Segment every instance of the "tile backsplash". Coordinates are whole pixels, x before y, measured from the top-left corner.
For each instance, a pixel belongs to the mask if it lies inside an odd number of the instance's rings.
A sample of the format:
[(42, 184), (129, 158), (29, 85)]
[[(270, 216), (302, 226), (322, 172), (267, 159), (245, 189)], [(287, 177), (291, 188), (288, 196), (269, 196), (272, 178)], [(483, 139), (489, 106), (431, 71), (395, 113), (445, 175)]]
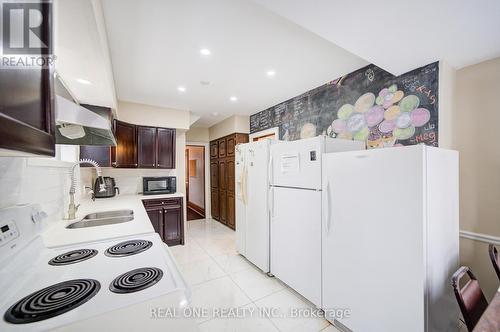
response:
[(64, 212), (67, 207), (69, 199), (70, 175), (70, 164), (43, 158), (0, 157), (0, 208), (3, 208), (19, 204), (36, 203), (40, 204), (42, 208), (49, 216), (48, 220), (59, 220), (64, 217)]
[[(113, 168), (101, 168), (103, 176), (108, 176), (114, 178), (117, 186), (120, 190), (120, 194), (136, 194), (143, 191), (142, 184), (142, 177), (153, 176), (178, 176), (175, 169), (170, 170), (160, 169), (127, 169), (123, 168), (119, 169)], [(81, 173), (81, 186), (87, 186), (92, 187), (96, 176), (94, 168), (82, 167), (80, 171)], [(177, 183), (178, 187), (181, 184)]]

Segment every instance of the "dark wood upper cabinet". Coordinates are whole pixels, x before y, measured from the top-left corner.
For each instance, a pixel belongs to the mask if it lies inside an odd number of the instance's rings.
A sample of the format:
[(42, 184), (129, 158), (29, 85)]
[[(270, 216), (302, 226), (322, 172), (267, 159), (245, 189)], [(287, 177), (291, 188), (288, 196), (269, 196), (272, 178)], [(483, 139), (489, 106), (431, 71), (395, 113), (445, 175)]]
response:
[(218, 140), (218, 150), (219, 154), (218, 155), (220, 158), (225, 157), (226, 157), (226, 138), (223, 138)]
[[(117, 143), (116, 147), (92, 146), (86, 146), (81, 148), (81, 157), (90, 158), (98, 161), (99, 164), (105, 167), (110, 166), (121, 168), (160, 168), (171, 169), (175, 168), (176, 146), (176, 129), (162, 128), (146, 126), (139, 126), (114, 119), (113, 124), (113, 130)], [(107, 159), (110, 158), (111, 162)]]
[(112, 156), (113, 166), (117, 167), (130, 168), (134, 168), (138, 167), (137, 152), (137, 138), (136, 127), (135, 125), (116, 120), (114, 120), (113, 125), (113, 130), (116, 138), (117, 146), (111, 148), (111, 152)]
[(137, 126), (137, 139), (138, 161), (138, 168), (156, 168), (156, 134), (157, 130), (155, 127), (151, 127)]
[(176, 133), (175, 129), (161, 128), (157, 128), (157, 168), (175, 169), (176, 141)]
[(214, 141), (210, 143), (210, 158), (218, 158), (218, 142), (216, 141)]
[[(29, 68), (25, 67), (13, 68), (2, 68), (0, 75), (0, 148), (31, 154), (50, 156), (55, 156), (55, 129), (56, 131), (54, 112), (54, 84), (53, 65), (46, 68)], [(39, 8), (44, 18), (37, 30), (46, 47), (42, 54), (29, 54), (33, 57), (44, 56), (51, 53), (53, 41), (52, 34), (53, 30), (52, 7), (49, 3), (41, 3)]]
[[(109, 146), (101, 146), (85, 145), (81, 145), (80, 148), (80, 159), (92, 159), (98, 163), (102, 167), (111, 167), (111, 152)], [(83, 164), (82, 163), (81, 167), (92, 167), (91, 165)]]

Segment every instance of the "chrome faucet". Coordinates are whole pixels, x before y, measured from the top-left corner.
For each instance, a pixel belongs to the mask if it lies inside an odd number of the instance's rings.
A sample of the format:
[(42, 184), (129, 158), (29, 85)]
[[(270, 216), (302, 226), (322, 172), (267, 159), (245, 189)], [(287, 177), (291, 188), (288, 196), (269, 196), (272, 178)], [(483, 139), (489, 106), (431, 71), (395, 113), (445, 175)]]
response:
[(97, 174), (97, 178), (99, 182), (99, 192), (102, 192), (106, 190), (105, 182), (101, 174), (101, 171), (99, 167), (98, 163), (91, 159), (83, 159), (73, 164), (70, 174), (71, 174), (71, 185), (69, 193), (70, 197), (70, 201), (68, 209), (68, 219), (70, 220), (76, 218), (76, 213), (80, 205), (81, 204), (75, 205), (74, 199), (74, 195), (76, 191), (76, 184), (75, 171), (76, 167), (82, 164), (87, 164), (92, 165), (95, 169)]

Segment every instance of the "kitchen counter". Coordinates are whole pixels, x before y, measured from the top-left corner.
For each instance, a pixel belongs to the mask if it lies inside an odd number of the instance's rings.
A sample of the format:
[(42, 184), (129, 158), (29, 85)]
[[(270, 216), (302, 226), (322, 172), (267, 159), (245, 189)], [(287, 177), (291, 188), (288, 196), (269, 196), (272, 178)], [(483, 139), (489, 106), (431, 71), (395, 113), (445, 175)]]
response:
[[(96, 199), (95, 202), (90, 199), (83, 199), (79, 202), (81, 205), (77, 213), (77, 218), (73, 220), (59, 220), (52, 223), (42, 235), (45, 244), (48, 248), (68, 245), (72, 245), (84, 242), (90, 242), (113, 238), (117, 238), (155, 232), (141, 200), (152, 199), (171, 198), (184, 197), (183, 193), (176, 193), (174, 194), (152, 195), (121, 195), (111, 198)], [(80, 220), (89, 213), (118, 210), (130, 209), (134, 211), (134, 218), (132, 221), (116, 224), (74, 229), (67, 229), (66, 226)]]

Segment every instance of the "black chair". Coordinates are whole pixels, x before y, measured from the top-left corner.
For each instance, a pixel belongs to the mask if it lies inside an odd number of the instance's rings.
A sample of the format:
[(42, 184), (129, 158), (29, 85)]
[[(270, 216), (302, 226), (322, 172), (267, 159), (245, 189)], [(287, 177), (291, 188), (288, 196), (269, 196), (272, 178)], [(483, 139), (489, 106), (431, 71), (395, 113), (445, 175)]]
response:
[[(478, 281), (472, 272), (469, 267), (463, 266), (456, 271), (452, 277), (452, 286), (466, 325), (469, 331), (472, 331), (475, 326), (486, 309), (488, 305), (488, 303), (481, 289)], [(460, 289), (460, 280), (466, 273), (470, 280)]]
[(489, 255), (496, 273), (499, 280), (500, 280), (500, 266), (499, 268), (500, 262), (500, 256), (496, 247), (492, 244), (490, 244), (489, 247)]

